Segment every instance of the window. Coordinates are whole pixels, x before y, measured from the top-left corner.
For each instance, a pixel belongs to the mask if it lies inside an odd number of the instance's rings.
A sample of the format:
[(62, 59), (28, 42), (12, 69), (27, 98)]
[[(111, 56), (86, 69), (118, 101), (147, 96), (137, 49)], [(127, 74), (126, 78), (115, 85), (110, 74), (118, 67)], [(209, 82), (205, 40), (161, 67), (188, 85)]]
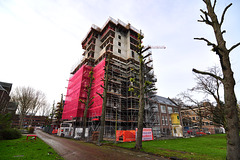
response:
[(165, 118), (165, 124), (168, 125), (168, 120), (166, 115)]
[(176, 113), (178, 113), (178, 108), (177, 107), (173, 107), (173, 111)]
[(193, 120), (195, 120), (195, 117), (192, 117)]
[(118, 45), (121, 46), (121, 42), (118, 42)]
[(121, 39), (121, 35), (118, 35), (118, 39)]
[(153, 112), (158, 112), (158, 105), (157, 104), (153, 104), (152, 106), (153, 108)]
[(161, 106), (161, 113), (166, 113), (166, 107), (162, 105)]
[(118, 49), (118, 53), (121, 53), (121, 49)]
[(134, 59), (134, 51), (132, 51), (132, 56)]
[(163, 128), (163, 133), (165, 133), (165, 128)]
[(165, 120), (164, 117), (166, 116), (162, 116), (162, 125), (165, 125)]
[(156, 114), (155, 113), (154, 118), (156, 121), (155, 122), (159, 124), (159, 116), (160, 115)]
[(173, 111), (172, 107), (168, 107), (168, 113), (171, 114), (173, 113)]

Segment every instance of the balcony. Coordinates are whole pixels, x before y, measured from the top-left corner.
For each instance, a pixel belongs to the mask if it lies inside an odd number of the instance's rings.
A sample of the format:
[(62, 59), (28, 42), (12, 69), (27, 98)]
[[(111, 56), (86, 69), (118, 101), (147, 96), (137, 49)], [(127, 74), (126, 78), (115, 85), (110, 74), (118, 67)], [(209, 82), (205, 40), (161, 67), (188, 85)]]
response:
[(95, 43), (96, 36), (92, 33), (88, 39), (87, 40), (82, 47), (83, 49), (87, 49), (86, 48), (89, 43), (89, 42), (92, 43), (89, 41), (94, 41)]
[(138, 42), (138, 37), (132, 34), (130, 34), (130, 38), (133, 39), (133, 40)]
[(106, 47), (104, 48), (106, 48), (106, 52), (112, 52), (113, 50), (113, 45), (110, 43), (108, 43)]
[(137, 45), (133, 43), (130, 42), (130, 49), (136, 51), (137, 51)]
[(105, 48), (103, 47), (107, 46), (108, 42), (109, 43), (113, 44), (113, 39), (115, 38), (111, 35), (109, 36), (108, 36), (100, 46), (100, 48)]
[(110, 35), (113, 37), (115, 37), (115, 32), (113, 28), (109, 27), (108, 28), (101, 37), (101, 39), (100, 39), (102, 42), (105, 41), (106, 38)]
[(95, 44), (93, 40), (88, 46), (87, 44), (86, 50), (90, 50), (91, 48), (95, 48)]

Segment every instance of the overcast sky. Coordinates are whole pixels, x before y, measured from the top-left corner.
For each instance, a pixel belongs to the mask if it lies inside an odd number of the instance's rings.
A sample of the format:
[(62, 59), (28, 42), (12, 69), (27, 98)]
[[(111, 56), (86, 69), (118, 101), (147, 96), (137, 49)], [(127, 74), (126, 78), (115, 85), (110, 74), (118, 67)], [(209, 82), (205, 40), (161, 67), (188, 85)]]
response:
[[(195, 85), (194, 77), (192, 73), (192, 68), (204, 70), (215, 65), (219, 65), (219, 59), (204, 42), (193, 40), (196, 37), (204, 37), (214, 42), (215, 41), (211, 27), (196, 21), (201, 18), (199, 9), (207, 9), (201, 0), (123, 0), (21, 0), (0, 0), (0, 81), (13, 83), (13, 89), (18, 86), (29, 86), (42, 91), (46, 94), (49, 103), (52, 104), (54, 100), (59, 102), (62, 92), (65, 96), (71, 69), (74, 65), (80, 61), (83, 51), (81, 47), (81, 42), (89, 30), (92, 24), (102, 27), (110, 16), (115, 19), (119, 19), (126, 23), (129, 23), (144, 33), (145, 37), (143, 41), (144, 45), (165, 45), (167, 49), (156, 49), (152, 50), (153, 56), (154, 70), (158, 80), (157, 85), (158, 91), (158, 95), (172, 98), (181, 92), (185, 91)], [(225, 17), (225, 22), (222, 28), (227, 30), (225, 37), (228, 48), (240, 41), (240, 0), (219, 0), (217, 4), (216, 10), (218, 14), (222, 13), (224, 7), (231, 2), (233, 3)], [(239, 101), (240, 99), (240, 46), (231, 53), (231, 61), (236, 82), (235, 90)]]

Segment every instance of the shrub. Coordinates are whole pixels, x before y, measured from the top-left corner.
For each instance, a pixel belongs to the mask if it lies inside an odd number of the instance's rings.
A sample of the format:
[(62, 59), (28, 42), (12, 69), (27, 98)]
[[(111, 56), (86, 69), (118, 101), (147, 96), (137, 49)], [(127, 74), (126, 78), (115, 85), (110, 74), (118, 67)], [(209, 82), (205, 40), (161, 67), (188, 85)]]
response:
[(9, 114), (0, 114), (0, 129), (3, 129), (10, 128), (11, 120), (11, 115)]
[(6, 129), (4, 129), (0, 131), (0, 139), (4, 140), (17, 139), (21, 137), (22, 136), (20, 131), (16, 129), (10, 128)]

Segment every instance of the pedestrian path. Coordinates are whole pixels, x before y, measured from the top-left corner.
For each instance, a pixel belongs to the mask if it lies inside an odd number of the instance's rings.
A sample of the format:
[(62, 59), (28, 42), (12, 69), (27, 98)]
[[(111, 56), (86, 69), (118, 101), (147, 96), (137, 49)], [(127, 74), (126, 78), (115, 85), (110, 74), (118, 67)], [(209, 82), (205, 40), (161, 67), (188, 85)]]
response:
[(108, 146), (102, 145), (104, 146), (96, 146), (95, 144), (87, 143), (70, 139), (68, 139), (60, 137), (53, 136), (38, 130), (39, 131), (36, 131), (37, 136), (47, 143), (49, 145), (61, 156), (65, 159), (68, 160), (80, 160), (78, 159), (85, 160), (135, 160), (167, 160), (164, 158), (140, 152), (137, 152), (129, 150), (116, 147)]

